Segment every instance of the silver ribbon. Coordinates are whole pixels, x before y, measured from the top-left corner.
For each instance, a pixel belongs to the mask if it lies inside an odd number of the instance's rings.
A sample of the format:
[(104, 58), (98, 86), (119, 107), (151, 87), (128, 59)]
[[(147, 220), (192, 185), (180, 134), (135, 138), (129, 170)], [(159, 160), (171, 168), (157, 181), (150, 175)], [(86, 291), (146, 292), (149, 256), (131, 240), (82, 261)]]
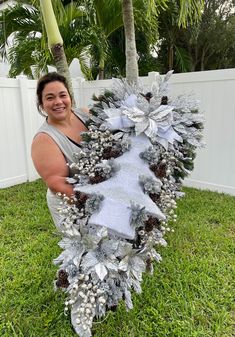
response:
[(108, 127), (112, 130), (118, 130), (116, 129), (124, 130), (131, 127), (135, 127), (136, 136), (141, 135), (139, 134), (144, 133), (150, 138), (156, 138), (163, 146), (167, 148), (169, 143), (174, 144), (172, 143), (176, 140), (182, 143), (182, 139), (176, 131), (172, 128), (173, 120), (173, 112), (174, 107), (167, 105), (161, 105), (155, 110), (150, 112), (146, 112), (141, 110), (137, 107), (137, 99), (136, 95), (132, 94), (124, 101), (120, 109), (108, 109), (105, 111), (108, 116), (107, 123)]

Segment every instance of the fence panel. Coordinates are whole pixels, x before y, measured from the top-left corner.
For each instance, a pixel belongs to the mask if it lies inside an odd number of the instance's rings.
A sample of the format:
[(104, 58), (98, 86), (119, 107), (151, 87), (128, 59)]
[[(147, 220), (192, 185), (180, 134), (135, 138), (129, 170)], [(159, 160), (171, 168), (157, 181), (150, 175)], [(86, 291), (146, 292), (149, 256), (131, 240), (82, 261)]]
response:
[(25, 147), (25, 139), (23, 120), (21, 111), (21, 100), (18, 80), (6, 79), (0, 79), (0, 114), (1, 118), (0, 127), (0, 153), (1, 157), (0, 174), (0, 188), (6, 187), (23, 182), (27, 180), (27, 161)]
[(186, 185), (199, 188), (223, 192), (235, 195), (235, 157), (234, 153), (235, 139), (234, 125), (235, 125), (234, 93), (235, 89), (235, 69), (226, 69), (228, 70), (208, 71), (195, 73), (175, 74), (171, 81), (172, 91), (174, 95), (185, 93), (192, 93), (199, 99), (201, 108), (205, 116), (204, 140), (207, 145), (202, 149), (198, 149), (195, 163), (195, 167), (189, 178), (185, 182)]
[[(24, 127), (26, 131), (25, 134), (27, 164), (28, 174), (28, 181), (32, 181), (39, 178), (38, 174), (35, 169), (33, 163), (31, 159), (31, 144), (34, 136), (37, 131), (42, 123), (43, 123), (44, 119), (39, 113), (36, 107), (36, 80), (28, 80), (24, 78), (21, 82), (23, 87), (25, 90), (21, 90), (22, 94), (22, 101), (25, 102), (22, 110), (24, 123)], [(26, 95), (26, 89), (27, 91), (27, 104), (24, 98)]]

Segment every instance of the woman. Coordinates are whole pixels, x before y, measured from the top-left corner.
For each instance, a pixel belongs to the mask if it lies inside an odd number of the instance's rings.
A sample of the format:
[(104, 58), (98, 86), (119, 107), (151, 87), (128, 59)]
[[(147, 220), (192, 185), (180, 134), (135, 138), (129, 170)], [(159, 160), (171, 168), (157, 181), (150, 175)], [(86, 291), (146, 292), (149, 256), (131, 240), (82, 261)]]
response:
[(47, 197), (48, 206), (55, 224), (59, 228), (60, 215), (58, 210), (61, 200), (56, 193), (61, 192), (69, 197), (73, 197), (73, 188), (71, 184), (67, 183), (66, 178), (72, 175), (69, 165), (73, 162), (73, 154), (79, 151), (79, 144), (81, 140), (81, 132), (86, 131), (86, 127), (84, 123), (87, 118), (85, 114), (80, 111), (76, 111), (72, 109), (72, 102), (67, 83), (65, 78), (54, 71), (45, 75), (38, 81), (37, 88), (37, 105), (39, 112), (47, 118), (35, 136), (32, 143), (32, 157), (36, 170), (48, 186)]

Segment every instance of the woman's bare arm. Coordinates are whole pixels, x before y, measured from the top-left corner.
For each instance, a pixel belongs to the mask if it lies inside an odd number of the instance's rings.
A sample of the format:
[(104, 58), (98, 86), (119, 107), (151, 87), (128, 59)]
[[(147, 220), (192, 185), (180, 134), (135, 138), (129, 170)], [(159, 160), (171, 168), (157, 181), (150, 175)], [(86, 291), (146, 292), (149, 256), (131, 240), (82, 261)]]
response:
[(39, 133), (34, 139), (32, 145), (32, 159), (35, 167), (37, 171), (42, 178), (50, 189), (55, 193), (60, 192), (70, 197), (74, 194), (72, 185), (71, 185), (66, 182), (66, 178), (69, 174), (69, 169), (67, 165), (64, 157), (61, 151), (57, 145), (50, 136), (44, 133)]

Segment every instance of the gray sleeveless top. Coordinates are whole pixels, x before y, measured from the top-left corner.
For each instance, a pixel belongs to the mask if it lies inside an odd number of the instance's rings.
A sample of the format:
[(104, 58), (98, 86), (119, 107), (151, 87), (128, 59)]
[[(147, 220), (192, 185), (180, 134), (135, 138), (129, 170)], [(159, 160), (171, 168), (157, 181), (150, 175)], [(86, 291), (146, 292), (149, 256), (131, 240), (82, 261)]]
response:
[[(70, 140), (59, 130), (55, 127), (49, 124), (45, 121), (39, 129), (36, 134), (41, 133), (45, 133), (49, 135), (53, 139), (60, 149), (64, 156), (66, 161), (70, 165), (74, 161), (73, 154), (79, 152), (81, 149)], [(54, 193), (48, 188), (47, 193), (47, 203), (54, 222), (57, 228), (60, 229), (60, 223), (61, 217), (58, 211), (59, 206), (60, 208), (61, 199)], [(77, 109), (72, 110), (78, 118), (84, 123), (89, 119), (88, 115)], [(72, 175), (72, 171), (69, 167), (69, 177), (73, 176)]]

